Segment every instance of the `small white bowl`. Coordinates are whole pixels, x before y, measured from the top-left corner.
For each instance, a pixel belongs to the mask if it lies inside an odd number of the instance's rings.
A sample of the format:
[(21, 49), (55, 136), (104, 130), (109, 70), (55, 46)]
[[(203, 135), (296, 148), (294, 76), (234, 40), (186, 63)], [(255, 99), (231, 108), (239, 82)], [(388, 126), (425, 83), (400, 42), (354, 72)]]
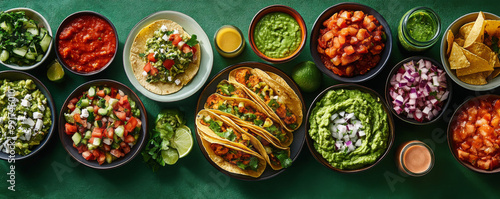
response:
[[(485, 85), (476, 85), (468, 84), (462, 81), (456, 76), (456, 72), (450, 69), (448, 58), (446, 56), (446, 52), (448, 43), (446, 37), (449, 30), (451, 30), (454, 35), (458, 35), (460, 27), (467, 23), (475, 21), (479, 13), (480, 12), (474, 12), (462, 16), (451, 23), (448, 27), (443, 33), (443, 37), (441, 42), (440, 53), (441, 61), (444, 68), (449, 77), (456, 83), (460, 86), (469, 90), (476, 91), (483, 91), (490, 90), (496, 88), (500, 85), (500, 77), (497, 77), (491, 80)], [(500, 20), (500, 17), (494, 14), (486, 12), (483, 12), (486, 20)]]
[[(10, 9), (4, 12), (9, 12), (24, 11), (27, 17), (34, 20), (38, 22), (38, 26), (46, 28), (50, 36), (52, 36), (52, 32), (49, 24), (43, 16), (39, 13), (34, 10), (27, 8), (19, 7), (21, 8), (16, 8)], [(29, 66), (20, 66), (16, 64), (7, 64), (0, 61), (0, 63), (10, 68), (17, 70), (30, 70), (35, 68), (42, 64), (47, 58), (50, 53), (52, 49), (53, 44), (53, 40), (52, 39), (47, 50), (44, 56), (41, 61), (38, 62), (33, 65)]]

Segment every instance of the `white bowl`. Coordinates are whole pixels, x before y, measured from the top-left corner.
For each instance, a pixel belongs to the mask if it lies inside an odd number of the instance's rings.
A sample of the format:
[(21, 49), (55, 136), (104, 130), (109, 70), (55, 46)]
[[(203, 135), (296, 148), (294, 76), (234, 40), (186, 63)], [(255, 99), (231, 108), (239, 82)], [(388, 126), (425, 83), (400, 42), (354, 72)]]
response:
[[(50, 36), (52, 36), (52, 32), (49, 24), (43, 16), (39, 13), (29, 8), (24, 8), (20, 7), (22, 8), (15, 8), (7, 10), (6, 12), (24, 11), (27, 17), (34, 20), (38, 22), (38, 26), (46, 28)], [(0, 63), (10, 68), (17, 70), (28, 70), (33, 69), (37, 67), (43, 63), (46, 60), (52, 49), (53, 44), (53, 40), (52, 39), (47, 50), (44, 56), (41, 61), (38, 62), (33, 65), (29, 66), (20, 66), (16, 64), (7, 64), (0, 61)]]
[[(169, 102), (178, 101), (189, 97), (198, 91), (204, 84), (207, 80), (209, 75), (210, 75), (213, 64), (213, 54), (210, 40), (199, 24), (189, 16), (179, 12), (173, 11), (160, 11), (147, 16), (135, 25), (129, 34), (125, 43), (123, 54), (124, 69), (129, 80), (138, 91), (150, 99), (161, 102)], [(169, 19), (181, 25), (187, 33), (197, 35), (200, 44), (201, 56), (200, 66), (198, 72), (192, 80), (180, 90), (174, 93), (166, 95), (159, 95), (148, 90), (141, 85), (134, 75), (129, 58), (130, 56), (130, 49), (136, 36), (144, 27), (157, 20), (161, 20), (162, 19)]]
[[(500, 86), (500, 77), (497, 77), (491, 80), (485, 85), (476, 85), (468, 84), (462, 81), (456, 76), (456, 72), (450, 69), (448, 58), (446, 56), (446, 52), (448, 44), (446, 36), (450, 29), (454, 35), (458, 35), (460, 27), (467, 23), (475, 21), (479, 13), (480, 12), (474, 12), (472, 13), (466, 14), (452, 22), (444, 32), (443, 37), (441, 43), (440, 53), (441, 59), (442, 64), (446, 72), (451, 79), (460, 86), (467, 89), (475, 91), (481, 91), (490, 90)], [(486, 20), (491, 19), (496, 20), (500, 20), (500, 17), (491, 13), (483, 12)]]

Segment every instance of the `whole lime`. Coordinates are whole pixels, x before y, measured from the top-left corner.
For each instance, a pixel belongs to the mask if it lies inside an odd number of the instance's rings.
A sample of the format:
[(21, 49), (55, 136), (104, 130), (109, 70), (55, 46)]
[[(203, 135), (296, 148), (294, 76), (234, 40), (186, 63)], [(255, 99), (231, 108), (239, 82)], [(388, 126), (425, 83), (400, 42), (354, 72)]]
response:
[(292, 73), (292, 77), (296, 84), (300, 87), (302, 91), (307, 92), (313, 92), (317, 90), (320, 86), (322, 81), (322, 75), (318, 68), (316, 66), (314, 62), (310, 61), (305, 61), (300, 63), (295, 66)]

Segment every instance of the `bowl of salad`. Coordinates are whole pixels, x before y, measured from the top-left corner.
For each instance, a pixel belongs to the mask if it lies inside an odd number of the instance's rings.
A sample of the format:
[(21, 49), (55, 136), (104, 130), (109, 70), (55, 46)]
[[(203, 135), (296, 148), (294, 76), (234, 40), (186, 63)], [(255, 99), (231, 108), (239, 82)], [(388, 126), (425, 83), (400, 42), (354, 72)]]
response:
[(41, 14), (29, 8), (14, 8), (0, 13), (0, 63), (10, 68), (18, 70), (29, 70), (37, 67), (45, 61), (49, 54), (52, 48), (52, 32), (49, 24)]
[(139, 97), (128, 87), (123, 84), (113, 80), (93, 80), (82, 85), (77, 88), (71, 93), (62, 106), (59, 118), (59, 135), (62, 143), (67, 152), (75, 159), (79, 162), (89, 167), (97, 169), (109, 169), (118, 167), (132, 160), (143, 149), (147, 136), (147, 114), (143, 104)]
[(33, 76), (24, 72), (11, 70), (0, 72), (0, 159), (9, 161), (25, 159), (39, 153), (43, 147), (47, 144), (55, 128), (55, 106), (51, 95), (49, 91), (43, 84), (43, 83)]

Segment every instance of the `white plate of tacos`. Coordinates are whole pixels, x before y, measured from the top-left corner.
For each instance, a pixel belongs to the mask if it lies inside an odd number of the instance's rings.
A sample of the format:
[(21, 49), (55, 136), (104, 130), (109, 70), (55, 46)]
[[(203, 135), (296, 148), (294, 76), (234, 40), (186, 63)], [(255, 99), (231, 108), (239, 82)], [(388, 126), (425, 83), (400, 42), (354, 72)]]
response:
[[(136, 24), (129, 34), (125, 43), (123, 54), (124, 69), (128, 78), (132, 84), (140, 93), (153, 100), (161, 102), (169, 102), (182, 100), (190, 96), (199, 90), (207, 80), (212, 68), (213, 62), (213, 56), (211, 44), (206, 34), (196, 21), (192, 18), (182, 13), (174, 11), (159, 11), (146, 17)], [(181, 39), (176, 41), (175, 36), (180, 35)], [(193, 44), (190, 40), (196, 40), (197, 42)], [(152, 40), (158, 40), (158, 43), (153, 43)]]

